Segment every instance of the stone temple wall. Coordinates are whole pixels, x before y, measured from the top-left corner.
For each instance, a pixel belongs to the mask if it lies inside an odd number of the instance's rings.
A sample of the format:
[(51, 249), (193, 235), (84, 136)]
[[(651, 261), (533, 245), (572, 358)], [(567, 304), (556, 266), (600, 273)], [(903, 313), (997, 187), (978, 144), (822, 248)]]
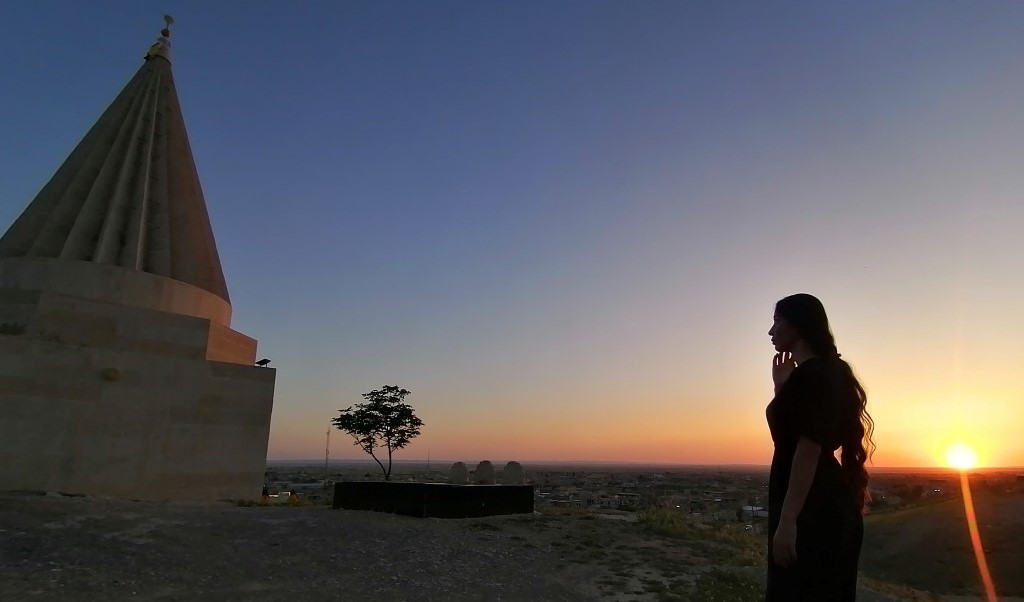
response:
[(263, 484), (276, 370), (254, 367), (256, 341), (208, 319), (45, 292), (0, 288), (0, 490), (28, 490), (107, 495), (137, 499), (214, 499), (258, 497)]

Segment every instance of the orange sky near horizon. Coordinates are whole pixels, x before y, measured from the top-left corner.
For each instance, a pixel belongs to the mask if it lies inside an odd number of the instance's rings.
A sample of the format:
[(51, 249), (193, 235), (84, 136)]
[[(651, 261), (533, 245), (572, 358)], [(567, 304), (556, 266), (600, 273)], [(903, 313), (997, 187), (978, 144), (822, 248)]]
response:
[[(431, 458), (456, 461), (603, 461), (679, 464), (769, 464), (773, 450), (763, 412), (772, 394), (770, 367), (773, 352), (767, 336), (775, 296), (764, 295), (750, 303), (737, 299), (715, 304), (694, 298), (730, 318), (714, 317), (720, 337), (703, 340), (698, 352), (672, 347), (699, 326), (701, 317), (662, 311), (673, 318), (658, 324), (666, 335), (660, 339), (643, 330), (626, 335), (630, 322), (609, 339), (595, 365), (558, 363), (559, 353), (584, 353), (587, 343), (574, 343), (523, 362), (521, 353), (517, 372), (501, 369), (501, 357), (480, 359), (474, 379), (446, 381), (443, 374), (417, 374), (424, 382), (401, 382), (414, 393), (408, 399), (426, 424), (422, 436), (395, 457), (407, 459)], [(839, 348), (861, 379), (869, 394), (868, 408), (876, 423), (874, 467), (944, 467), (949, 447), (961, 441), (977, 451), (979, 467), (1024, 467), (1023, 422), (1019, 408), (1024, 407), (1024, 377), (1014, 333), (1024, 331), (1024, 317), (1006, 311), (1002, 299), (981, 288), (952, 287), (944, 299), (934, 299), (928, 307), (918, 306), (914, 295), (880, 304), (871, 290), (843, 296), (829, 290), (829, 283), (818, 277)], [(340, 383), (337, 394), (325, 391), (326, 398), (347, 399), (347, 403), (316, 403), (320, 410), (274, 419), (270, 459), (322, 458), (324, 426), (340, 407), (359, 400), (359, 392)], [(359, 458), (366, 456), (337, 431), (331, 437), (331, 458)], [(779, 292), (797, 290), (799, 280), (815, 278), (798, 270), (778, 286)], [(414, 372), (419, 358), (410, 356), (407, 367), (395, 363), (395, 370)], [(288, 386), (288, 373), (281, 371), (279, 385)]]
[[(762, 411), (770, 398), (770, 378), (766, 367), (760, 394), (741, 395), (743, 374), (739, 374), (731, 395), (704, 391), (694, 396), (710, 400), (698, 411), (681, 382), (679, 390), (554, 392), (549, 403), (517, 403), (518, 395), (492, 396), (485, 405), (468, 400), (435, 405), (414, 391), (409, 400), (426, 423), (422, 436), (395, 456), (407, 460), (431, 458), (455, 461), (605, 461), (668, 464), (769, 464), (773, 450)], [(914, 370), (901, 363), (894, 371), (865, 362), (857, 367), (869, 390), (869, 408), (876, 423), (874, 439), (878, 447), (872, 465), (876, 467), (947, 467), (947, 452), (952, 445), (964, 442), (977, 452), (979, 467), (1024, 467), (1024, 441), (1019, 437), (1021, 388), (983, 386), (985, 371), (967, 386), (951, 386), (948, 374), (928, 376), (925, 368)], [(271, 459), (316, 459), (307, 424), (283, 425), (276, 420)], [(331, 458), (360, 459), (368, 457), (351, 444), (347, 433), (331, 432)]]

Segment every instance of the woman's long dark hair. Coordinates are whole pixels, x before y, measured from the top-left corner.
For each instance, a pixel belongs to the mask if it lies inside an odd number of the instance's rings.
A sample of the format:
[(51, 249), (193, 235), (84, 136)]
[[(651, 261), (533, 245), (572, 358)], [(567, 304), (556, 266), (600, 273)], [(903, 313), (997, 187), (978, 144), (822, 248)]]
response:
[(872, 438), (874, 423), (866, 408), (867, 394), (848, 363), (842, 359), (837, 349), (823, 304), (814, 296), (802, 293), (789, 296), (777, 302), (775, 313), (784, 318), (801, 336), (815, 355), (828, 362), (833, 378), (835, 395), (840, 403), (840, 425), (841, 464), (848, 483), (856, 494), (857, 507), (862, 510), (867, 499), (868, 474), (865, 465), (876, 449)]

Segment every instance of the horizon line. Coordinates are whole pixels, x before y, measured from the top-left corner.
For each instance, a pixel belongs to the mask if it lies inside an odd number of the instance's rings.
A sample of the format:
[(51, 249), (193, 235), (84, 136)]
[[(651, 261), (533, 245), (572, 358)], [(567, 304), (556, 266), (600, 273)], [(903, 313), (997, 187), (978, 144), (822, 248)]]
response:
[[(498, 460), (491, 463), (496, 464), (515, 461), (521, 464), (550, 465), (615, 466), (656, 466), (697, 468), (736, 467), (770, 469), (770, 464), (744, 463), (739, 462), (727, 463), (698, 463), (651, 461), (587, 460)], [(938, 466), (881, 465), (867, 467), (869, 471), (874, 470), (947, 470), (960, 472), (962, 469), (946, 466)], [(466, 462), (466, 460), (439, 459), (435, 460), (419, 459), (414, 460), (404, 459), (395, 459), (392, 464), (424, 464)], [(315, 459), (268, 459), (267, 464), (275, 463), (304, 464), (319, 466), (323, 465), (323, 460)], [(978, 466), (964, 472), (984, 470), (1024, 470), (1024, 466)], [(372, 458), (360, 459), (341, 458), (329, 460), (328, 464), (345, 463), (363, 463), (376, 464)]]

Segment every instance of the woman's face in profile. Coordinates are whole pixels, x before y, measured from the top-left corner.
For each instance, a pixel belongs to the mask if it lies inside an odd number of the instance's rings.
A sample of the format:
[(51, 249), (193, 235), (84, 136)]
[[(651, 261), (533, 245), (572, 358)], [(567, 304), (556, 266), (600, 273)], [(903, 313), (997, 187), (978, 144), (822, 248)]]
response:
[(773, 345), (778, 352), (792, 352), (800, 338), (796, 330), (787, 322), (785, 318), (776, 314), (774, 317), (774, 323), (768, 333), (771, 339)]

